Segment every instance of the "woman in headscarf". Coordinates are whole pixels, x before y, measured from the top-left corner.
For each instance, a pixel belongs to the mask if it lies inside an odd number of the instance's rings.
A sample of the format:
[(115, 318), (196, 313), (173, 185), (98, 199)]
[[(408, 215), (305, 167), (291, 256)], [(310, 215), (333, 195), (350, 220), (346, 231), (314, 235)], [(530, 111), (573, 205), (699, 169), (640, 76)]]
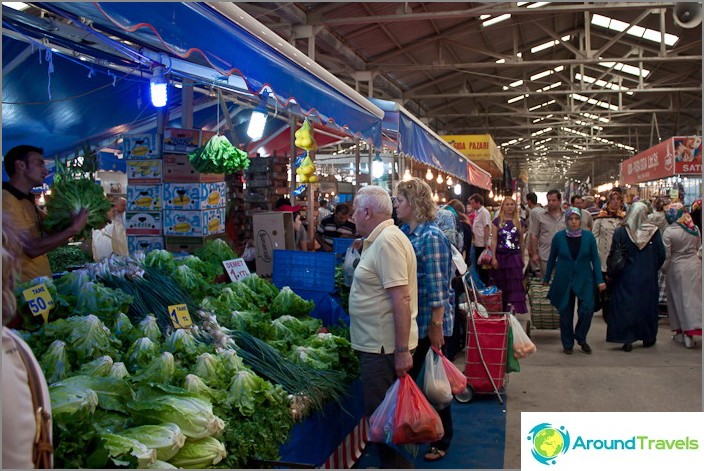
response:
[[(590, 231), (581, 229), (581, 208), (570, 207), (565, 213), (566, 229), (558, 232), (553, 236), (546, 272), (543, 279), (544, 286), (550, 284), (548, 298), (560, 313), (560, 331), (564, 354), (571, 354), (576, 340), (584, 353), (591, 354), (592, 350), (586, 341), (594, 311), (595, 299), (595, 287), (602, 291), (606, 288), (602, 276), (598, 251), (595, 238)], [(574, 327), (575, 299), (579, 300), (577, 311), (578, 320)], [(556, 274), (550, 283), (553, 268)]]
[[(665, 212), (670, 206), (670, 198), (666, 196), (662, 195), (656, 197), (653, 203), (653, 212), (648, 215), (648, 221), (656, 225), (663, 236), (666, 228), (669, 226), (669, 222), (667, 221)], [(663, 306), (667, 304), (666, 287), (666, 277), (664, 271), (661, 269), (658, 274), (659, 300), (658, 298), (659, 306)]]
[(596, 239), (601, 265), (601, 271), (607, 287), (602, 293), (602, 315), (605, 322), (608, 317), (608, 310), (612, 281), (607, 275), (607, 269), (606, 265), (607, 257), (610, 251), (614, 233), (627, 214), (623, 210), (623, 198), (620, 192), (616, 191), (612, 191), (609, 195), (607, 205), (598, 214), (594, 216), (594, 222), (592, 232)]
[(647, 220), (647, 206), (640, 201), (632, 204), (622, 226), (615, 230), (610, 254), (618, 247), (625, 247), (627, 254), (625, 267), (617, 274), (608, 273), (613, 280), (606, 337), (607, 342), (621, 343), (623, 351), (630, 352), (635, 341), (642, 340), (645, 348), (655, 345), (658, 329), (658, 271), (665, 261), (665, 248), (658, 227)]
[(674, 334), (673, 339), (679, 342), (684, 342), (685, 348), (692, 348), (695, 344), (693, 336), (702, 336), (702, 263), (697, 253), (702, 241), (700, 231), (681, 203), (673, 203), (666, 213), (667, 221), (671, 223), (664, 232), (663, 241), (667, 257), (662, 269), (667, 275), (667, 302), (670, 327)]

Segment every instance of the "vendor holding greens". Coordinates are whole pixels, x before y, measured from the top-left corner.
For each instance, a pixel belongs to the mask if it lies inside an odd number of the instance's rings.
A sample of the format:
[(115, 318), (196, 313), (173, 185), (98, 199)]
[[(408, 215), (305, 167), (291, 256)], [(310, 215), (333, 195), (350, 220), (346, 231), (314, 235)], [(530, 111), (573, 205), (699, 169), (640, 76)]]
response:
[(69, 239), (82, 231), (88, 220), (88, 211), (83, 209), (73, 216), (69, 227), (51, 235), (45, 233), (42, 224), (44, 213), (37, 207), (34, 196), (31, 192), (32, 188), (42, 185), (48, 173), (43, 157), (43, 149), (28, 145), (21, 145), (13, 148), (4, 155), (4, 165), (9, 181), (2, 184), (2, 198), (3, 218), (11, 218), (20, 238), (23, 252), (20, 258), (21, 274), (21, 281), (24, 282), (40, 276), (51, 276), (51, 270), (46, 253), (67, 243)]

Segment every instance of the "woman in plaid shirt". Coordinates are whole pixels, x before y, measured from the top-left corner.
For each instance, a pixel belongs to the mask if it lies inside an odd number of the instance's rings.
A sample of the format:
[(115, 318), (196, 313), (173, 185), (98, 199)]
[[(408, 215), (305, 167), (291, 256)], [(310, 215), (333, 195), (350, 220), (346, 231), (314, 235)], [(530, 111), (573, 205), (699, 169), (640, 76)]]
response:
[[(418, 178), (407, 181), (403, 181), (398, 184), (395, 206), (399, 220), (403, 223), (400, 229), (408, 236), (415, 250), (417, 261), (418, 291), (418, 345), (413, 355), (413, 367), (410, 372), (411, 376), (416, 378), (425, 360), (426, 355), (431, 346), (444, 350), (445, 338), (452, 335), (454, 320), (454, 293), (451, 287), (451, 281), (454, 271), (450, 241), (434, 222), (437, 209), (432, 197), (432, 191), (426, 182)], [(453, 432), (450, 404), (438, 411), (444, 428), (444, 435), (442, 439), (430, 444), (430, 448), (425, 455), (426, 460), (435, 461), (444, 457), (451, 443)]]

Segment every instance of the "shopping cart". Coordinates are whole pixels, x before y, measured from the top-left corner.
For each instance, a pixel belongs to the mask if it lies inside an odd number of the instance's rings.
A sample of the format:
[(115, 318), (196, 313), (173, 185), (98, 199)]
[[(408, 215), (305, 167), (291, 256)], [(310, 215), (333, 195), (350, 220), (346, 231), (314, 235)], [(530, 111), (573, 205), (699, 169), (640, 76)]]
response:
[[(463, 393), (455, 396), (458, 401), (465, 403), (471, 401), (476, 394), (494, 393), (503, 405), (502, 393), (506, 376), (507, 349), (508, 345), (509, 312), (489, 312), (486, 307), (481, 305), (481, 297), (471, 276), (465, 276), (466, 271), (462, 277), (465, 294), (469, 311), (467, 318), (467, 338), (465, 375), (467, 379), (467, 387)], [(471, 295), (467, 281), (468, 277), (471, 285)]]

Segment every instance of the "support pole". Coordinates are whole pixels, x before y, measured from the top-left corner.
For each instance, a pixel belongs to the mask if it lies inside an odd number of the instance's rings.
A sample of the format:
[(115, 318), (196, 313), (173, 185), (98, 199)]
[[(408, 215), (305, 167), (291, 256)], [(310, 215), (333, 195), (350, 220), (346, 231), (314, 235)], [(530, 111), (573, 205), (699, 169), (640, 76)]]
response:
[(360, 140), (356, 138), (355, 145), (355, 182), (354, 189), (355, 195), (360, 188), (361, 168), (361, 159), (360, 144)]
[(184, 78), (182, 82), (182, 107), (181, 122), (182, 128), (189, 129), (193, 128), (193, 100), (194, 94), (193, 87), (194, 83), (192, 80)]
[(296, 182), (295, 162), (296, 158), (295, 134), (297, 122), (297, 118), (294, 114), (290, 114), (288, 122), (290, 138), (290, 190), (292, 205), (295, 205), (296, 198), (293, 196), (293, 192), (296, 188), (297, 183)]

